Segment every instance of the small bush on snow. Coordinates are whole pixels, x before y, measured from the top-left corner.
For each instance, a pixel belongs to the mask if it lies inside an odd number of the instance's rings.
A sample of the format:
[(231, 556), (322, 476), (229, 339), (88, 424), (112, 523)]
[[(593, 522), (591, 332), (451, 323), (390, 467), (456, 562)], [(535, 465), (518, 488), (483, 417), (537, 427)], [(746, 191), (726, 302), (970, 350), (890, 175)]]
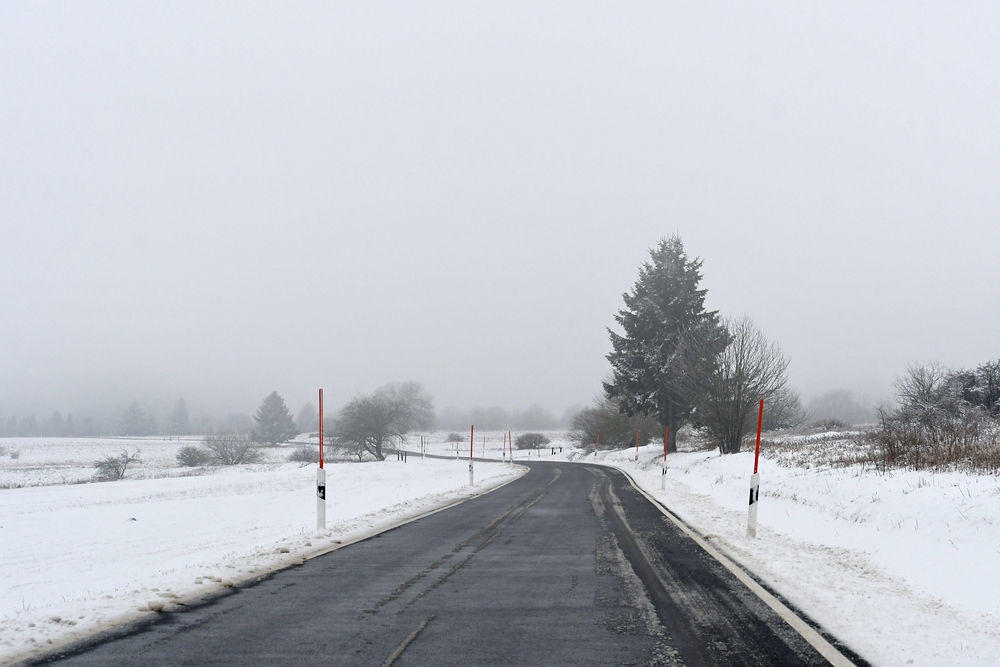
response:
[(210, 451), (211, 463), (218, 465), (232, 465), (249, 464), (259, 462), (262, 457), (259, 443), (255, 441), (252, 435), (244, 434), (228, 433), (204, 437), (204, 446)]
[(290, 462), (299, 462), (312, 463), (318, 461), (318, 448), (312, 447), (307, 445), (303, 445), (295, 448), (290, 454), (287, 459)]
[(123, 449), (119, 455), (106, 455), (94, 463), (94, 467), (96, 468), (95, 479), (99, 481), (111, 481), (124, 479), (130, 466), (142, 462), (139, 456), (140, 450), (136, 449), (131, 455), (127, 450)]
[(539, 433), (525, 433), (518, 436), (515, 440), (515, 446), (519, 449), (539, 448), (550, 443), (549, 438)]
[(181, 448), (177, 453), (176, 458), (179, 465), (186, 467), (196, 467), (205, 465), (211, 461), (212, 455), (210, 451), (204, 448), (191, 445), (188, 445)]

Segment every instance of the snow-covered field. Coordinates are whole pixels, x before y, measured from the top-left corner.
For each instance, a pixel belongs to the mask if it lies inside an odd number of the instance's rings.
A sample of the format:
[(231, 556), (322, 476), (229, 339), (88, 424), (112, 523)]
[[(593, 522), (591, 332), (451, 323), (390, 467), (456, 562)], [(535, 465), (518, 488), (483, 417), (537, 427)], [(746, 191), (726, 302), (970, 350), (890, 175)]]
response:
[[(8, 453), (0, 456), (0, 662), (63, 643), (143, 612), (150, 602), (170, 604), (296, 561), (309, 554), (466, 496), (467, 465), (411, 455), (409, 461), (329, 466), (328, 531), (315, 533), (314, 466), (284, 463), (289, 448), (267, 449), (265, 463), (231, 468), (181, 469), (173, 459), (182, 442), (101, 440), (77, 441), (0, 439)], [(628, 470), (639, 484), (712, 542), (876, 665), (996, 665), (1000, 642), (1000, 478), (960, 473), (895, 472), (884, 476), (868, 468), (830, 466), (831, 452), (848, 444), (836, 435), (786, 439), (787, 446), (762, 452), (758, 539), (745, 538), (748, 487), (752, 453), (721, 457), (713, 451), (670, 455), (665, 491), (661, 491), (660, 447), (643, 447), (636, 463), (634, 449), (599, 453), (596, 461)], [(90, 478), (94, 459), (123, 448), (141, 449), (143, 462), (128, 481), (70, 485)], [(477, 463), (477, 492), (511, 478), (511, 467)], [(541, 459), (582, 459), (562, 434), (554, 431)], [(502, 435), (491, 432), (476, 434), (475, 456), (501, 457)], [(430, 453), (454, 455), (455, 446), (439, 433), (431, 434)], [(539, 453), (521, 450), (515, 459), (536, 459)], [(468, 457), (467, 440), (459, 444), (460, 456)]]
[[(173, 459), (182, 443), (160, 441), (0, 439), (8, 453), (0, 458), (0, 530), (0, 663), (7, 663), (80, 638), (109, 625), (149, 613), (148, 608), (181, 603), (184, 599), (246, 580), (433, 509), (492, 488), (522, 472), (503, 464), (476, 464), (476, 486), (469, 491), (467, 464), (411, 456), (405, 464), (392, 457), (381, 463), (345, 463), (328, 465), (327, 531), (316, 532), (315, 466), (284, 462), (291, 448), (267, 449), (265, 463), (249, 466), (179, 469)], [(93, 460), (123, 448), (141, 448), (143, 463), (122, 482), (77, 483), (91, 478)], [(20, 450), (14, 460), (8, 452)]]
[[(142, 463), (129, 473), (128, 477), (134, 479), (200, 474), (200, 471), (178, 467), (175, 458), (178, 450), (185, 445), (197, 445), (201, 439), (170, 440), (161, 437), (153, 438), (0, 438), (0, 489), (5, 489), (32, 486), (82, 483), (90, 481), (94, 474), (93, 463), (102, 456), (119, 454), (123, 449), (131, 453), (139, 450)], [(288, 454), (286, 448), (265, 448), (265, 461), (284, 461)]]
[[(662, 446), (643, 447), (636, 462), (634, 449), (599, 453), (596, 461), (626, 469), (645, 490), (740, 563), (877, 666), (936, 665), (994, 666), (1000, 661), (1000, 478), (962, 473), (895, 472), (885, 475), (858, 466), (843, 468), (823, 464), (833, 447), (848, 446), (843, 440), (821, 436), (780, 451), (762, 452), (758, 539), (746, 538), (747, 502), (753, 453), (722, 456), (713, 451), (673, 454), (667, 461), (666, 490), (661, 491)], [(580, 460), (576, 453), (563, 456)]]

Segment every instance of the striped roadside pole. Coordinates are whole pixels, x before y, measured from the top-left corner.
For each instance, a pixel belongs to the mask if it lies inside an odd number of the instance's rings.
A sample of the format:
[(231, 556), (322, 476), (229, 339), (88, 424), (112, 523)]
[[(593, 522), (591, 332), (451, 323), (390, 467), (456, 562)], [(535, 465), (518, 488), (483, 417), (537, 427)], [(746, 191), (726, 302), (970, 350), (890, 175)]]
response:
[(319, 438), (319, 455), (317, 475), (317, 530), (324, 530), (326, 526), (326, 475), (324, 465), (324, 424), (323, 389), (319, 388), (319, 426), (318, 430)]
[(749, 507), (747, 533), (747, 538), (756, 538), (756, 532), (759, 497), (759, 475), (758, 468), (762, 422), (764, 407), (764, 401), (762, 398), (759, 403), (759, 409), (754, 462), (754, 469), (751, 477), (749, 499)]

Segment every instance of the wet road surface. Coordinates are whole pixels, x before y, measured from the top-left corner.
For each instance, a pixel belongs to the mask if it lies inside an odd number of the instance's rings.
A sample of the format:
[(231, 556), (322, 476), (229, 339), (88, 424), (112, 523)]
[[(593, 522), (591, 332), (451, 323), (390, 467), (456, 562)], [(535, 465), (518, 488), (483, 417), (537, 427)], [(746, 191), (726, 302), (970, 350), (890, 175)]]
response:
[(829, 665), (818, 651), (746, 586), (672, 522), (618, 471), (596, 465), (536, 462), (524, 476), (502, 488), (374, 537), (310, 560), (180, 611), (164, 613), (129, 633), (29, 664), (92, 665), (294, 665), (455, 666), (490, 665)]

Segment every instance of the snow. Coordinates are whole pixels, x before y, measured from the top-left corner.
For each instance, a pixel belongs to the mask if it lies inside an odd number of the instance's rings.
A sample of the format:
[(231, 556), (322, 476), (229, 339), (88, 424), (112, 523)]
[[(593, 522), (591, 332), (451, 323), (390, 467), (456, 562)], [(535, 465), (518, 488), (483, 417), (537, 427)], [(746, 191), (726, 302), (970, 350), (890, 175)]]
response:
[[(328, 531), (315, 532), (315, 466), (283, 463), (290, 449), (268, 449), (264, 464), (231, 468), (181, 469), (172, 458), (185, 442), (154, 440), (85, 440), (3, 439), (0, 444), (9, 451), (0, 460), (0, 663), (66, 642), (147, 612), (150, 603), (166, 605), (255, 576), (466, 496), (467, 462), (421, 458), (411, 453), (408, 462), (346, 463), (328, 466)], [(713, 451), (670, 454), (666, 490), (660, 491), (662, 448), (644, 446), (636, 463), (634, 449), (599, 453), (595, 461), (627, 470), (642, 487), (715, 545), (875, 665), (994, 665), (1000, 644), (1000, 478), (964, 473), (895, 472), (884, 475), (868, 468), (831, 466), (830, 450), (847, 442), (835, 436), (787, 438), (788, 449), (762, 452), (758, 539), (745, 538), (752, 453), (722, 456)], [(132, 474), (136, 478), (120, 482), (68, 484), (90, 478), (93, 460), (124, 447), (141, 449), (143, 462)], [(548, 432), (553, 443), (539, 452), (515, 451), (518, 460), (595, 460), (572, 447), (562, 432)], [(520, 470), (499, 464), (476, 463), (476, 493), (512, 478)], [(476, 433), (475, 455), (501, 457), (502, 433)], [(429, 452), (454, 455), (445, 433), (435, 433)], [(462, 457), (468, 454), (468, 440), (458, 446)]]
[[(157, 441), (0, 440), (7, 451), (21, 449), (18, 459), (0, 458), (0, 529), (0, 664), (46, 651), (159, 608), (250, 579), (437, 508), (487, 490), (524, 472), (503, 464), (476, 463), (476, 486), (469, 490), (467, 464), (409, 456), (407, 462), (340, 463), (327, 465), (327, 531), (316, 531), (315, 465), (285, 463), (290, 448), (266, 449), (267, 464), (182, 470), (173, 462), (177, 449), (185, 443)], [(135, 479), (98, 483), (60, 483), (86, 480), (92, 473), (91, 463), (103, 454), (119, 452), (122, 446), (142, 448), (143, 463), (133, 473)]]
[[(641, 447), (637, 463), (634, 449), (598, 453), (596, 461), (627, 470), (639, 485), (732, 558), (873, 664), (880, 666), (934, 665), (995, 666), (1000, 649), (1000, 551), (1000, 478), (988, 475), (897, 471), (886, 475), (857, 466), (847, 468), (811, 463), (823, 459), (823, 446), (794, 457), (762, 452), (758, 539), (746, 538), (749, 480), (753, 465), (753, 453), (722, 456), (713, 451), (670, 454), (667, 463), (666, 490), (661, 491), (662, 446)], [(566, 452), (562, 458), (581, 459), (579, 453)], [(582, 460), (595, 461), (593, 453)]]

